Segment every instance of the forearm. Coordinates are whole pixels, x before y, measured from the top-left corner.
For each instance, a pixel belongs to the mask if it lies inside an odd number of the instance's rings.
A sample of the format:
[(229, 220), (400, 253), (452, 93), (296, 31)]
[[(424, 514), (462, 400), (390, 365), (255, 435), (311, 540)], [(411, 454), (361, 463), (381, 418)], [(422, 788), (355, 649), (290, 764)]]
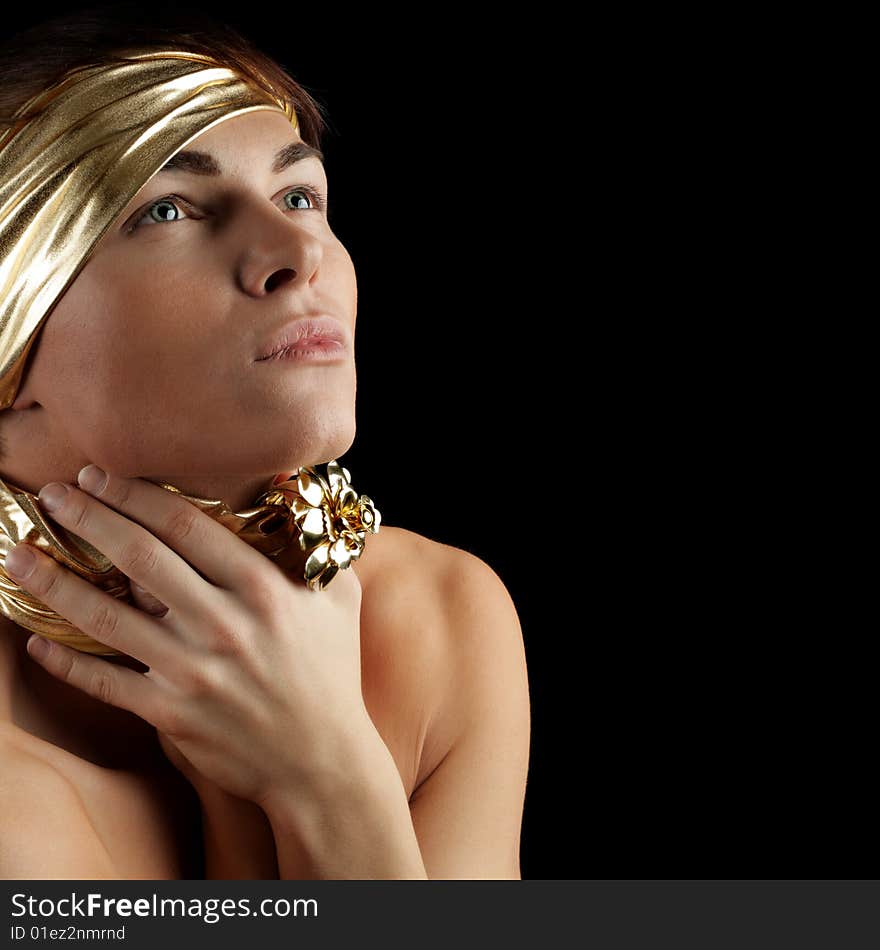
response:
[(206, 880), (254, 879), (263, 880), (278, 879), (279, 875), (276, 860), (276, 848), (272, 831), (266, 816), (256, 803), (233, 796), (213, 785), (208, 789), (200, 793)]
[(263, 805), (274, 835), (280, 879), (428, 879), (411, 817), (407, 795), (395, 763), (377, 731), (374, 739), (360, 745), (346, 761), (344, 774), (317, 782), (307, 790), (281, 790)]

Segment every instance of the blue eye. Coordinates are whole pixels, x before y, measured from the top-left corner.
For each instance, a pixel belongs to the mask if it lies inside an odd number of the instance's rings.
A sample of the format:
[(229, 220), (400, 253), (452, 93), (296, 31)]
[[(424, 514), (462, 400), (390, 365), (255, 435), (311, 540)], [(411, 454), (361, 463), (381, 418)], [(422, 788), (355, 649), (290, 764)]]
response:
[[(298, 192), (302, 192), (308, 195), (310, 199), (314, 204), (318, 211), (325, 212), (327, 207), (326, 196), (310, 186), (301, 186), (292, 190), (285, 194), (285, 198), (291, 194)], [(292, 210), (309, 210), (307, 209), (289, 209)]]
[[(128, 228), (129, 233), (144, 223), (148, 222), (153, 224), (164, 223), (171, 223), (184, 219), (167, 217), (157, 220), (150, 216), (153, 209), (164, 205), (170, 208), (177, 208), (179, 204), (189, 206), (187, 202), (175, 195), (167, 195), (157, 200), (148, 206), (143, 214)], [(284, 194), (285, 199), (290, 195), (300, 192), (308, 196), (315, 210), (326, 213), (327, 207), (327, 199), (326, 195), (309, 186), (300, 186)], [(288, 210), (311, 210), (308, 208), (288, 208)]]

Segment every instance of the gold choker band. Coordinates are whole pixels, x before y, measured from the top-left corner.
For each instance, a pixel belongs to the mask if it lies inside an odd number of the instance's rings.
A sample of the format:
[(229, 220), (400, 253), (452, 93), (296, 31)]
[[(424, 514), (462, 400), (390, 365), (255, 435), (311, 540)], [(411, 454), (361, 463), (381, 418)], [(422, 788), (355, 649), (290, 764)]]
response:
[[(324, 465), (300, 468), (295, 475), (259, 495), (251, 508), (235, 513), (222, 501), (188, 495), (167, 482), (153, 482), (181, 495), (267, 557), (301, 575), (308, 588), (316, 592), (325, 588), (340, 570), (348, 569), (362, 554), (367, 533), (378, 533), (382, 517), (368, 496), (358, 496), (351, 487), (349, 471), (334, 460)], [(102, 655), (121, 655), (116, 651), (88, 636), (15, 582), (4, 569), (7, 554), (21, 541), (33, 545), (84, 579), (117, 598), (133, 603), (130, 580), (93, 546), (44, 515), (36, 495), (0, 479), (0, 613), (18, 625), (83, 652)]]

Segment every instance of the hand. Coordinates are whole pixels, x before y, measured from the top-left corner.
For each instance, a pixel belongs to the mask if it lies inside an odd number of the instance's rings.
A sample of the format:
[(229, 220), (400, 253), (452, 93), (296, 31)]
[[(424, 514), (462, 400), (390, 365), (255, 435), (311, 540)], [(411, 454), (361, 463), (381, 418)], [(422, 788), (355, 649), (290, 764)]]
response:
[(185, 499), (144, 479), (109, 476), (104, 486), (92, 494), (72, 486), (50, 517), (103, 553), (122, 572), (154, 597), (137, 596), (152, 615), (109, 595), (28, 544), (36, 563), (30, 575), (15, 580), (85, 633), (149, 667), (142, 673), (49, 640), (45, 656), (35, 657), (32, 637), (27, 648), (46, 670), (97, 699), (132, 712), (154, 725), (201, 775), (229, 793), (260, 804), (273, 794), (312, 787), (333, 773), (360, 742), (377, 735), (365, 707), (361, 687), (360, 626), (361, 585), (353, 569), (341, 571), (324, 591), (314, 592)]

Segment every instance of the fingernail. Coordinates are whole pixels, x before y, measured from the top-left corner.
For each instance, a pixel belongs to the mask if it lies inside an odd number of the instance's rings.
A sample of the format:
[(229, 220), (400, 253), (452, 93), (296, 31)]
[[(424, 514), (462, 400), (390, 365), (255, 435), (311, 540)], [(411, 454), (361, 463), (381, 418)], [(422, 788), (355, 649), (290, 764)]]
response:
[(53, 482), (43, 487), (38, 496), (40, 502), (43, 507), (49, 511), (53, 511), (60, 507), (67, 495), (68, 491), (68, 486), (61, 483)]
[(42, 657), (46, 655), (49, 649), (49, 645), (47, 640), (38, 634), (33, 634), (27, 642), (26, 647), (29, 654), (34, 657)]
[(5, 566), (6, 571), (12, 576), (19, 579), (25, 579), (30, 575), (36, 565), (36, 559), (34, 554), (27, 545), (21, 545), (14, 548), (6, 557)]
[(278, 485), (286, 481), (288, 481), (295, 476), (296, 472), (292, 472), (288, 473), (282, 472), (275, 476), (272, 483), (273, 487)]
[(100, 494), (106, 485), (107, 481), (107, 474), (99, 467), (93, 464), (90, 464), (81, 469), (77, 477), (77, 484), (83, 489), (93, 494)]

